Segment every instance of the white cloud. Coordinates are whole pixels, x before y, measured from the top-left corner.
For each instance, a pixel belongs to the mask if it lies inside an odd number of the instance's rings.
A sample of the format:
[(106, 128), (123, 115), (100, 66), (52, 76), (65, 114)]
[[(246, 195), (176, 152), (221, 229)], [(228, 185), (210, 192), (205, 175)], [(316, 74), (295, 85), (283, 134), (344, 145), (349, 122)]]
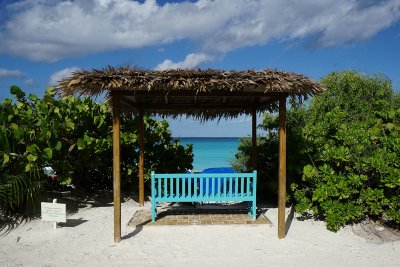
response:
[(61, 81), (64, 78), (68, 77), (70, 74), (76, 71), (78, 71), (81, 69), (77, 67), (69, 67), (71, 68), (66, 68), (52, 74), (49, 79), (49, 85), (52, 86), (56, 86), (60, 80)]
[(167, 3), (161, 6), (154, 0), (149, 0), (142, 2), (127, 0), (82, 0), (68, 1), (54, 0), (50, 1), (38, 0), (30, 0), (15, 3), (3, 8), (9, 19), (0, 28), (0, 52), (13, 54), (39, 61), (53, 61), (87, 54), (124, 48), (132, 49), (174, 42), (183, 39), (191, 40), (199, 44), (199, 53), (209, 54), (224, 53), (244, 46), (262, 45), (274, 40), (285, 41), (312, 36), (320, 46), (338, 45), (366, 40), (381, 30), (397, 22), (400, 17), (400, 0), (371, 1), (357, 0), (314, 0), (304, 1), (282, 0), (259, 1), (245, 0), (201, 0), (194, 2)]
[(32, 79), (26, 79), (25, 81), (24, 79), (24, 84), (28, 86), (30, 86), (34, 84), (34, 80)]
[(25, 73), (22, 72), (18, 70), (11, 70), (3, 68), (0, 68), (0, 78), (21, 78), (25, 76)]
[(210, 55), (202, 54), (195, 54), (193, 53), (186, 56), (185, 60), (181, 61), (175, 63), (168, 59), (165, 60), (161, 63), (157, 65), (156, 70), (179, 69), (189, 69), (197, 67), (199, 65), (204, 62), (212, 60), (212, 58)]

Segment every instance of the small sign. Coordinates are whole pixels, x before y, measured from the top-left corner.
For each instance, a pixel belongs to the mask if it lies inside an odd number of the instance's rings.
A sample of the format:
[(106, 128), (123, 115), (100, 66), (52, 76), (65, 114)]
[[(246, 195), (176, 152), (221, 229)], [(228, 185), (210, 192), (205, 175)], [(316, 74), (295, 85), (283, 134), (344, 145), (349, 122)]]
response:
[(60, 222), (66, 222), (66, 204), (56, 203), (41, 202), (41, 216), (43, 221)]

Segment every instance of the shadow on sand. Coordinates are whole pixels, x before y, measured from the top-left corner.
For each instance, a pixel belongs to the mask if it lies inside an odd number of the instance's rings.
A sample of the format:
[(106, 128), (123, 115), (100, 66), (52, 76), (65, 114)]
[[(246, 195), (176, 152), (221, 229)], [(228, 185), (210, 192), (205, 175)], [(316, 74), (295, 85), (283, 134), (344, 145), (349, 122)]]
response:
[(19, 226), (28, 222), (33, 218), (19, 214), (4, 213), (0, 212), (0, 236), (4, 236), (11, 232), (11, 231)]
[(139, 225), (135, 227), (135, 230), (128, 234), (122, 237), (121, 239), (124, 240), (128, 239), (135, 236), (140, 233), (143, 229), (143, 225)]
[(290, 211), (287, 217), (285, 224), (285, 235), (287, 235), (291, 226), (292, 222), (294, 218), (295, 210), (293, 206), (292, 206)]
[[(95, 193), (89, 193), (81, 191), (69, 191), (65, 192), (53, 191), (44, 191), (40, 201), (45, 202), (51, 202), (56, 198), (58, 203), (62, 203), (66, 204), (67, 212), (67, 218), (76, 213), (81, 209), (96, 207), (106, 207), (113, 206), (113, 192), (110, 190), (102, 190)], [(40, 219), (40, 202), (39, 207), (35, 213), (27, 215), (29, 213), (22, 212), (18, 213), (6, 212), (0, 212), (0, 236), (5, 236), (11, 232), (14, 229), (34, 219)], [(83, 219), (67, 219), (67, 222), (57, 224), (61, 227), (76, 227), (88, 221)], [(122, 203), (126, 197), (125, 192), (121, 196)]]
[(67, 222), (65, 223), (58, 223), (58, 226), (61, 227), (75, 227), (80, 225), (86, 222), (88, 222), (88, 220), (85, 220), (81, 218), (77, 219), (67, 219)]

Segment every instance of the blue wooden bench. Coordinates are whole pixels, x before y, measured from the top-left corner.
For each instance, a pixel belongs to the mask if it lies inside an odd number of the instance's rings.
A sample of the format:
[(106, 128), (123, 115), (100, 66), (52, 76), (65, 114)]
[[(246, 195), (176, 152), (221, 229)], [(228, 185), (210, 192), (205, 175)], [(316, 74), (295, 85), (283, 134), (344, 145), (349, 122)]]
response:
[(254, 221), (256, 218), (256, 197), (257, 171), (250, 173), (211, 173), (177, 174), (157, 174), (154, 172), (151, 173), (151, 192), (152, 202), (151, 211), (152, 221), (154, 222), (157, 216), (157, 204), (161, 202), (211, 202), (246, 201), (248, 204), (248, 213)]

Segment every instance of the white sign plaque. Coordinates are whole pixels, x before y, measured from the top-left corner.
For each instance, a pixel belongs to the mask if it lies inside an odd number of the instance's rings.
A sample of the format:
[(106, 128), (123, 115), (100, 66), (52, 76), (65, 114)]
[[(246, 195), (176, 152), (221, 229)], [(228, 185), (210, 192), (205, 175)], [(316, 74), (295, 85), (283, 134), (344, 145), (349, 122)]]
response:
[(66, 204), (56, 203), (41, 202), (41, 216), (43, 221), (60, 222), (66, 222)]

